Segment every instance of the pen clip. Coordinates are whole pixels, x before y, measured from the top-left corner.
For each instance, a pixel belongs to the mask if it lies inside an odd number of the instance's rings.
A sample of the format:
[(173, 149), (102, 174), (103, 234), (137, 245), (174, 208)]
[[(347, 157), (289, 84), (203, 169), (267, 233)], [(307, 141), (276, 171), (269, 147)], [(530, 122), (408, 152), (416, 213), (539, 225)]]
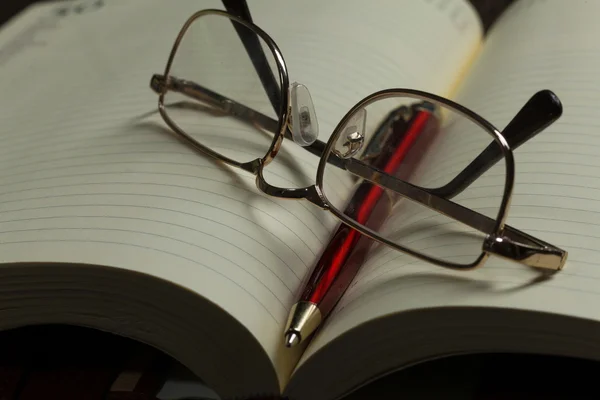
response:
[[(411, 124), (417, 113), (422, 112), (426, 112), (439, 118), (439, 107), (428, 101), (419, 101), (408, 105), (403, 105), (391, 111), (384, 120), (377, 128), (369, 141), (361, 159), (362, 162), (370, 163), (375, 159), (381, 155), (384, 150), (383, 146), (389, 145), (390, 141), (388, 139), (390, 134), (398, 134), (398, 132), (405, 132)], [(399, 136), (397, 140), (400, 141), (403, 139)]]

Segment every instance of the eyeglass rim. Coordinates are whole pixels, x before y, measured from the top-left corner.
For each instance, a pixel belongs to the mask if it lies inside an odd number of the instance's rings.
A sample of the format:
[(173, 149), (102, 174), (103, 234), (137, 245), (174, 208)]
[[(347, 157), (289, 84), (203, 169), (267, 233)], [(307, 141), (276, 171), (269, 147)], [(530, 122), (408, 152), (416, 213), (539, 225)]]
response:
[[(256, 186), (266, 195), (290, 199), (305, 199), (323, 209), (328, 210), (342, 222), (374, 240), (387, 245), (394, 249), (436, 265), (453, 269), (467, 270), (481, 266), (491, 254), (499, 256), (528, 265), (556, 271), (562, 269), (567, 257), (567, 252), (539, 239), (506, 225), (505, 221), (510, 204), (514, 182), (514, 158), (508, 141), (494, 126), (482, 117), (463, 106), (448, 99), (429, 93), (413, 89), (393, 88), (373, 93), (359, 102), (347, 112), (334, 131), (336, 138), (339, 134), (338, 130), (347, 123), (347, 119), (359, 108), (381, 96), (393, 93), (406, 95), (411, 93), (418, 98), (425, 99), (455, 109), (490, 133), (495, 141), (499, 141), (507, 171), (504, 194), (497, 218), (488, 222), (496, 228), (487, 230), (480, 257), (473, 264), (458, 264), (436, 259), (396, 244), (356, 223), (331, 205), (323, 194), (323, 172), (331, 152), (333, 133), (327, 144), (319, 141), (320, 147), (318, 151), (321, 155), (315, 184), (301, 188), (282, 188), (270, 185), (263, 176), (263, 169), (277, 154), (285, 137), (290, 112), (289, 103), (289, 83), (287, 70), (284, 59), (276, 45), (269, 35), (253, 24), (221, 10), (201, 10), (190, 17), (182, 29), (173, 47), (163, 76), (168, 78), (173, 59), (181, 39), (191, 24), (202, 15), (217, 14), (240, 23), (256, 33), (265, 41), (275, 54), (281, 81), (281, 97), (282, 105), (277, 123), (279, 133), (275, 135), (268, 153), (263, 157), (244, 163), (229, 159), (207, 148), (185, 133), (165, 114), (163, 98), (168, 88), (168, 83), (159, 91), (159, 110), (162, 117), (172, 130), (188, 141), (194, 148), (228, 164), (242, 168), (256, 176)], [(522, 244), (522, 240), (530, 244)]]
[(258, 35), (267, 45), (273, 56), (277, 67), (279, 78), (281, 104), (278, 113), (278, 128), (264, 156), (247, 162), (240, 162), (225, 156), (207, 147), (189, 135), (170, 118), (164, 106), (164, 99), (169, 87), (165, 84), (159, 95), (158, 102), (159, 114), (171, 129), (183, 138), (195, 148), (225, 163), (242, 169), (257, 176), (259, 171), (271, 162), (279, 151), (284, 139), (290, 112), (289, 83), (289, 74), (282, 53), (272, 38), (260, 28), (254, 24), (239, 17), (222, 10), (214, 9), (203, 9), (192, 14), (186, 21), (180, 30), (172, 46), (165, 68), (163, 76), (168, 80), (172, 68), (173, 62), (183, 38), (192, 24), (202, 17), (209, 15), (217, 15), (236, 22), (246, 27)]
[(170, 118), (164, 107), (164, 97), (167, 91), (167, 84), (159, 96), (159, 111), (168, 126), (199, 150), (223, 162), (243, 169), (256, 175), (258, 188), (266, 194), (279, 197), (305, 199), (329, 211), (338, 219), (364, 235), (407, 254), (439, 266), (456, 269), (470, 269), (482, 266), (490, 255), (485, 250), (471, 263), (454, 263), (429, 256), (391, 241), (348, 217), (341, 211), (337, 209), (327, 197), (323, 187), (324, 171), (332, 148), (343, 128), (356, 111), (376, 101), (386, 98), (403, 96), (424, 100), (455, 110), (478, 125), (492, 137), (500, 146), (506, 167), (505, 185), (502, 200), (493, 231), (487, 234), (500, 235), (504, 226), (514, 183), (514, 159), (508, 143), (499, 131), (489, 122), (479, 115), (459, 104), (431, 93), (408, 88), (391, 88), (372, 93), (355, 104), (338, 123), (327, 142), (319, 161), (315, 184), (306, 188), (280, 188), (270, 185), (263, 176), (263, 168), (272, 161), (279, 151), (284, 139), (290, 112), (289, 103), (289, 77), (283, 56), (273, 39), (259, 27), (252, 23), (225, 11), (214, 9), (205, 9), (197, 12), (188, 18), (179, 32), (173, 45), (164, 72), (164, 77), (168, 80), (174, 59), (183, 38), (192, 24), (202, 17), (209, 15), (217, 15), (239, 23), (254, 32), (267, 44), (275, 59), (281, 84), (281, 105), (278, 118), (278, 128), (268, 149), (264, 156), (248, 162), (239, 162), (214, 151), (191, 137)]
[(483, 250), (477, 258), (471, 263), (456, 263), (430, 256), (401, 245), (390, 240), (345, 215), (343, 211), (334, 206), (327, 196), (324, 186), (324, 176), (328, 158), (331, 154), (333, 147), (346, 125), (356, 112), (370, 104), (387, 98), (400, 97), (406, 97), (429, 101), (439, 106), (455, 111), (460, 115), (467, 118), (488, 133), (499, 146), (501, 150), (501, 154), (505, 162), (505, 176), (503, 194), (495, 221), (495, 225), (492, 232), (487, 232), (482, 244), (485, 248), (485, 242), (502, 235), (511, 201), (515, 177), (515, 166), (513, 153), (508, 142), (499, 130), (483, 117), (471, 110), (449, 99), (431, 93), (413, 89), (401, 88), (390, 88), (372, 93), (358, 102), (347, 112), (334, 129), (326, 145), (317, 169), (316, 186), (321, 197), (330, 212), (345, 223), (365, 236), (389, 246), (394, 249), (430, 263), (447, 268), (465, 270), (478, 268), (483, 265), (490, 256), (489, 252)]

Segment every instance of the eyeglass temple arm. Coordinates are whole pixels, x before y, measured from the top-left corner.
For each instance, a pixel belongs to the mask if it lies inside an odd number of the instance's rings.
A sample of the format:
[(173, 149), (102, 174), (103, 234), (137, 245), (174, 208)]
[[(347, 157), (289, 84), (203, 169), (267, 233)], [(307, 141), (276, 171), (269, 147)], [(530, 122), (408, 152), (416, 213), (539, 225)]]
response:
[[(274, 134), (277, 132), (278, 125), (277, 121), (235, 101), (210, 90), (194, 82), (185, 80), (170, 76), (166, 83), (164, 76), (159, 74), (153, 74), (150, 86), (158, 94), (162, 93), (165, 84), (169, 86), (166, 89), (184, 94), (196, 100), (210, 105), (217, 111), (235, 117), (253, 125), (257, 125)], [(562, 113), (562, 104), (556, 95), (549, 90), (542, 90), (533, 95), (506, 127), (502, 133), (513, 150), (532, 138), (559, 118)], [(502, 154), (497, 144), (493, 142), (453, 179), (443, 187), (423, 189), (433, 195), (444, 198), (452, 198), (459, 194), (502, 158)], [(324, 142), (317, 140), (311, 145), (303, 148), (321, 158), (326, 146)], [(343, 160), (331, 154), (326, 162), (340, 168), (345, 168)], [(293, 141), (291, 132), (286, 128), (285, 137)]]
[[(551, 90), (542, 90), (533, 95), (506, 127), (502, 133), (509, 145), (513, 150), (532, 138), (557, 120), (562, 115), (562, 105), (558, 97)], [(497, 143), (493, 142), (452, 180), (442, 187), (427, 190), (430, 194), (449, 199), (459, 194), (502, 158), (501, 151)]]
[[(281, 92), (278, 81), (274, 75), (261, 44), (260, 39), (253, 31), (232, 20), (230, 20), (244, 46), (249, 57), (252, 62), (267, 95), (276, 113), (280, 113), (280, 108), (282, 103), (280, 98)], [(245, 0), (221, 0), (228, 13), (238, 16), (247, 21), (253, 23), (249, 8)]]
[[(436, 189), (423, 189), (378, 171), (372, 167), (356, 159), (344, 160), (338, 157), (329, 157), (328, 162), (370, 181), (375, 182), (408, 198), (451, 217), (484, 233), (493, 232), (495, 224), (494, 220), (444, 198), (444, 188), (448, 188), (456, 178), (444, 187)], [(504, 237), (486, 239), (484, 250), (502, 257), (534, 267), (555, 270), (562, 269), (567, 256), (566, 252), (552, 245), (506, 225), (503, 231)], [(211, 106), (217, 111), (239, 118), (248, 123), (256, 124), (268, 131), (275, 133), (278, 127), (277, 121), (230, 99), (192, 82), (170, 77), (168, 84), (168, 90), (179, 92)], [(549, 112), (543, 114), (542, 110), (553, 111), (552, 107), (545, 108), (542, 96), (538, 93), (529, 101), (507, 127), (504, 131), (515, 132), (511, 137), (519, 146), (547, 126), (559, 116), (551, 117), (557, 113)], [(457, 185), (449, 194), (453, 196), (459, 193), (500, 159), (489, 152), (496, 147), (488, 146), (457, 178), (466, 174), (470, 180), (464, 185)], [(151, 87), (157, 93), (162, 93), (166, 83), (163, 75), (154, 74), (151, 81)], [(325, 143), (317, 141), (304, 149), (320, 157), (325, 150)], [(492, 161), (480, 162), (483, 157), (495, 157)], [(285, 136), (291, 139), (291, 133), (286, 129)], [(544, 118), (551, 121), (543, 124)], [(560, 106), (557, 97), (555, 105)], [(533, 117), (527, 115), (533, 111)], [(443, 192), (440, 196), (436, 191)]]
[[(427, 190), (421, 188), (382, 172), (371, 166), (357, 159), (352, 158), (344, 160), (346, 170), (353, 174), (396, 192), (402, 196), (448, 216), (475, 229), (487, 234), (495, 230), (496, 221), (493, 219), (439, 196), (434, 195)], [(554, 270), (560, 270), (563, 266), (567, 256), (567, 252), (509, 226), (505, 225), (500, 237), (488, 237), (485, 242), (484, 250), (502, 257), (533, 267)]]
[[(221, 95), (194, 82), (185, 80), (170, 76), (167, 83), (164, 76), (160, 74), (153, 74), (150, 85), (153, 91), (158, 94), (163, 93), (166, 84), (166, 89), (183, 94), (193, 99), (208, 105), (212, 107), (215, 111), (237, 118), (249, 124), (256, 125), (276, 135), (279, 125), (277, 121), (240, 103)], [(303, 148), (316, 156), (321, 157), (325, 150), (326, 143), (316, 140), (314, 143)], [(343, 161), (337, 157), (329, 157), (328, 162), (336, 167), (343, 168)], [(287, 126), (284, 134), (287, 139), (293, 140), (290, 130)]]

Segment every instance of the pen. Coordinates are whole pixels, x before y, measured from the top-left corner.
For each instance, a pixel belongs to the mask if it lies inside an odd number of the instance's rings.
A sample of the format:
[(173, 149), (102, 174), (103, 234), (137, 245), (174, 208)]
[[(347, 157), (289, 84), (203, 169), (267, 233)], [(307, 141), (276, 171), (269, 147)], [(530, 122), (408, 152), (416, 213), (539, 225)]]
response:
[[(291, 309), (284, 333), (284, 342), (287, 347), (292, 347), (302, 342), (316, 330), (322, 321), (326, 318), (348, 288), (363, 262), (374, 241), (348, 226), (344, 224), (340, 224), (325, 248), (310, 275), (304, 284), (298, 300)], [(407, 106), (402, 106), (392, 111), (376, 129), (360, 159), (383, 171), (406, 181), (415, 170), (410, 166), (417, 165), (424, 152), (419, 150), (428, 144), (439, 128), (439, 121), (435, 114), (435, 107), (430, 102), (420, 102)], [(396, 200), (377, 185), (364, 181), (358, 185), (345, 209), (345, 213), (360, 223), (374, 230), (378, 230), (391, 212)]]

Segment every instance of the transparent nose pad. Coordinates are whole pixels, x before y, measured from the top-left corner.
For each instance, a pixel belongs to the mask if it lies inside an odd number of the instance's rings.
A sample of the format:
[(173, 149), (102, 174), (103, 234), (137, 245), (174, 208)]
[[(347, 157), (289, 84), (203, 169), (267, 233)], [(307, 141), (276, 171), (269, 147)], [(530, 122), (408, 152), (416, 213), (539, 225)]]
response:
[(349, 158), (355, 155), (363, 148), (365, 141), (366, 111), (363, 107), (355, 113), (350, 119), (339, 136), (334, 146), (334, 153), (342, 158)]
[(290, 95), (291, 99), (291, 131), (294, 142), (303, 147), (312, 145), (318, 139), (318, 123), (313, 103), (307, 87), (296, 82), (291, 85), (291, 91)]

